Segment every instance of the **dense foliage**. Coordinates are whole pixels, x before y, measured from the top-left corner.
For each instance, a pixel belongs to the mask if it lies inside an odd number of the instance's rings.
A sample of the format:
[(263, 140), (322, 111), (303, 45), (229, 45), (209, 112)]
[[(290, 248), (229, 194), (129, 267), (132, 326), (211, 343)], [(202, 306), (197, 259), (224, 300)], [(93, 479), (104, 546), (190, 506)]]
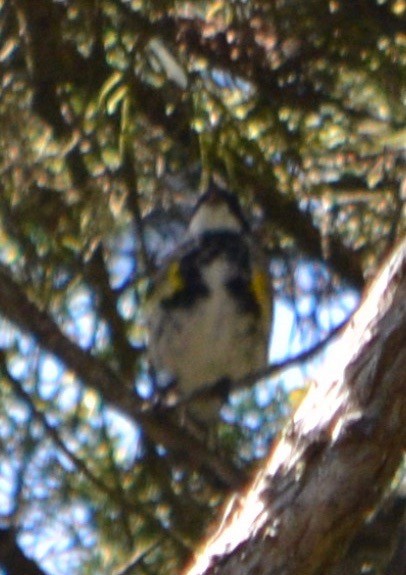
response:
[[(221, 454), (185, 434), (165, 413), (156, 414), (150, 405), (151, 389), (146, 368), (141, 307), (147, 281), (159, 256), (177, 241), (198, 192), (214, 174), (239, 196), (270, 258), (278, 302), (294, 313), (294, 339), (299, 332), (307, 345), (322, 340), (338, 321), (331, 312), (343, 303), (343, 293), (359, 294), (385, 253), (405, 231), (405, 63), (404, 0), (300, 0), (191, 2), (126, 0), (0, 0), (0, 312), (1, 316), (0, 465), (0, 562), (11, 575), (15, 572), (1, 551), (5, 535), (13, 541), (15, 552), (34, 556), (38, 563), (24, 569), (45, 568), (51, 573), (109, 573), (130, 561), (134, 565), (125, 573), (177, 573), (230, 486), (240, 485), (247, 470), (279, 428), (294, 401), (284, 387), (283, 375), (252, 393), (243, 393), (226, 409), (218, 433)], [(274, 331), (290, 329), (276, 324)]]

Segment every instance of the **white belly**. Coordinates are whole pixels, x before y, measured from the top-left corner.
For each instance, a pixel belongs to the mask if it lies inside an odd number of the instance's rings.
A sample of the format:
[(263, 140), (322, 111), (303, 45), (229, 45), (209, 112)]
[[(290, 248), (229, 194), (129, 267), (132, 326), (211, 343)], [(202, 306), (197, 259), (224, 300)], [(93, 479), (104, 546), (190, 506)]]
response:
[(158, 370), (163, 370), (176, 380), (181, 393), (188, 394), (206, 384), (214, 383), (224, 377), (237, 379), (247, 373), (265, 365), (267, 357), (267, 325), (261, 325), (261, 321), (252, 314), (242, 314), (237, 303), (226, 290), (224, 283), (227, 263), (221, 259), (216, 259), (206, 269), (205, 278), (210, 289), (210, 296), (200, 298), (191, 308), (157, 309), (151, 318), (153, 333), (161, 335), (153, 338), (150, 348), (152, 362)]

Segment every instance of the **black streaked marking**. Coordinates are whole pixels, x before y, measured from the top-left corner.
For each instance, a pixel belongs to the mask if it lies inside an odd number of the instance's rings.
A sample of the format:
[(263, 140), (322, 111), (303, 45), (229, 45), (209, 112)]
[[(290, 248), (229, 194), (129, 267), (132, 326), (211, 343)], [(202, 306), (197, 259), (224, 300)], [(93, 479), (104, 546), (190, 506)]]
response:
[(223, 257), (230, 265), (229, 279), (225, 279), (225, 287), (235, 299), (241, 311), (250, 313), (256, 316), (260, 314), (260, 308), (252, 289), (251, 280), (252, 273), (250, 259), (250, 251), (245, 236), (236, 232), (214, 230), (205, 232), (202, 236), (183, 247), (183, 253), (179, 262), (179, 272), (181, 276), (183, 287), (161, 301), (161, 306), (165, 309), (170, 309), (182, 307), (187, 308), (192, 306), (198, 300), (209, 296), (210, 290), (203, 277), (204, 269), (217, 259)]
[(234, 298), (241, 312), (251, 314), (258, 317), (261, 315), (261, 309), (259, 304), (256, 299), (252, 289), (251, 283), (246, 281), (243, 277), (234, 277), (225, 284), (227, 288)]
[(199, 299), (209, 296), (209, 290), (206, 284), (204, 283), (198, 263), (199, 259), (198, 257), (199, 249), (196, 247), (182, 256), (179, 263), (179, 272), (181, 276), (184, 287), (176, 291), (170, 296), (162, 300), (161, 305), (164, 309), (171, 309), (180, 307), (189, 308)]

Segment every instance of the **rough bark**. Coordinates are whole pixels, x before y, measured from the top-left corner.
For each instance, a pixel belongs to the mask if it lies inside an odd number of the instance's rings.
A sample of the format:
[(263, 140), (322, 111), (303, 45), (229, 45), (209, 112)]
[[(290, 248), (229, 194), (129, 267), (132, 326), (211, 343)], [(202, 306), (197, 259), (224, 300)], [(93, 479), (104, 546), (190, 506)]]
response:
[(375, 514), (367, 520), (351, 542), (344, 557), (329, 570), (325, 575), (359, 575), (365, 571), (365, 566), (369, 566), (369, 570), (375, 574), (388, 575), (404, 575), (406, 571), (406, 550), (405, 546), (406, 524), (406, 497), (399, 493), (395, 493), (386, 498)]
[(216, 533), (202, 548), (188, 571), (187, 575), (220, 574), (314, 575), (324, 573), (342, 557), (361, 525), (377, 504), (400, 463), (406, 439), (406, 240), (403, 240), (384, 264), (377, 278), (368, 290), (362, 304), (341, 339), (336, 359), (328, 367), (328, 372), (308, 394), (247, 492), (234, 500)]

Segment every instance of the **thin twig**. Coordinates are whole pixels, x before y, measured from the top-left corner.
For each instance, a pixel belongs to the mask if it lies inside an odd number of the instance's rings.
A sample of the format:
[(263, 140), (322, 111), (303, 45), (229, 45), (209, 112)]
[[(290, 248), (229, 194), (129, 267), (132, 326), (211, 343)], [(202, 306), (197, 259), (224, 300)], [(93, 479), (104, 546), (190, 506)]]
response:
[(95, 475), (89, 469), (81, 459), (79, 458), (69, 449), (61, 438), (55, 427), (49, 423), (46, 417), (36, 406), (29, 394), (24, 389), (18, 380), (13, 377), (3, 362), (2, 370), (16, 395), (18, 397), (26, 404), (37, 421), (38, 420), (48, 435), (59, 449), (63, 452), (74, 465), (77, 470), (82, 472), (88, 479), (104, 492), (111, 496), (114, 492), (108, 486)]
[[(229, 389), (233, 391), (242, 388), (251, 386), (258, 381), (265, 378), (270, 377), (295, 365), (302, 363), (311, 359), (316, 355), (340, 333), (348, 323), (348, 319), (345, 320), (339, 324), (322, 340), (310, 348), (294, 356), (281, 361), (270, 364), (264, 368), (252, 372), (230, 383)], [(172, 409), (190, 403), (194, 401), (219, 395), (219, 381), (215, 381), (203, 386), (196, 390), (178, 399), (174, 404), (169, 407)]]
[(163, 543), (157, 542), (153, 544), (142, 553), (136, 552), (126, 565), (123, 566), (113, 572), (113, 575), (130, 575), (133, 571), (136, 566), (141, 564), (142, 565), (146, 557), (156, 549)]
[(152, 274), (153, 268), (151, 260), (145, 238), (145, 233), (143, 220), (139, 202), (138, 180), (134, 162), (129, 151), (125, 145), (124, 149), (121, 170), (122, 176), (127, 192), (127, 205), (133, 217), (137, 237), (139, 244), (139, 254), (145, 271), (148, 276)]
[(146, 518), (154, 524), (153, 527), (161, 530), (165, 536), (169, 537), (182, 549), (189, 551), (181, 536), (163, 524), (150, 513), (145, 508), (142, 504), (135, 501), (123, 501), (121, 497), (117, 494), (116, 490), (110, 487), (95, 475), (80, 458), (75, 455), (65, 444), (55, 427), (49, 423), (44, 413), (36, 407), (30, 395), (24, 389), (18, 380), (14, 378), (7, 368), (5, 362), (4, 351), (0, 349), (1, 369), (11, 386), (16, 395), (27, 405), (34, 417), (43, 427), (48, 435), (59, 449), (64, 453), (73, 464), (78, 471), (82, 472), (85, 477), (107, 495), (118, 505), (125, 505), (132, 512), (134, 512)]

